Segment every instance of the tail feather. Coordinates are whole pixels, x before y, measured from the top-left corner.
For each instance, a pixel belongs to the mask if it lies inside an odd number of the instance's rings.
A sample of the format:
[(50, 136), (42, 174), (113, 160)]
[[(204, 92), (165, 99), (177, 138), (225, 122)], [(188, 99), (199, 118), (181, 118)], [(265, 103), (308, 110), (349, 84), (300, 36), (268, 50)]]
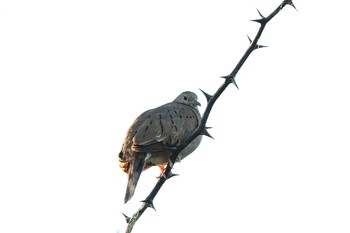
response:
[(143, 156), (137, 156), (134, 161), (130, 161), (128, 175), (128, 182), (125, 196), (124, 203), (127, 203), (133, 196), (139, 179), (142, 171), (143, 171), (145, 164), (145, 158), (144, 160)]

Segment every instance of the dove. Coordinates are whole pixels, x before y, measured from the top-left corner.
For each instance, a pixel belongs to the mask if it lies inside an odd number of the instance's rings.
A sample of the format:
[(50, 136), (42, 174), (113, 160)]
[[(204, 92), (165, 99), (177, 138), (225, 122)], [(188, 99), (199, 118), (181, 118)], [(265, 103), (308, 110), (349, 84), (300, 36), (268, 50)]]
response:
[[(164, 172), (164, 165), (170, 162), (171, 150), (186, 143), (186, 139), (194, 132), (199, 125), (201, 120), (201, 116), (198, 110), (199, 103), (196, 94), (189, 91), (182, 93), (171, 102), (150, 110), (146, 111), (139, 116), (135, 120), (128, 130), (118, 157), (119, 157), (120, 166), (124, 172), (128, 174), (128, 180), (124, 203), (126, 203), (133, 197), (140, 176), (143, 171), (153, 166), (160, 166), (162, 176)], [(178, 162), (183, 159), (194, 151), (199, 145), (201, 141), (202, 135), (199, 135), (180, 152), (177, 159)]]

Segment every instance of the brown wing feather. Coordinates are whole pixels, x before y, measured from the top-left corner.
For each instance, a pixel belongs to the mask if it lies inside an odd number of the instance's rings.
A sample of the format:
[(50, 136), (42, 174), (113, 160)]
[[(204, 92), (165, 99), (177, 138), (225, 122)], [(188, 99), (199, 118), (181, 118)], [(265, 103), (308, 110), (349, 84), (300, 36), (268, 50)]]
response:
[(163, 151), (175, 147), (184, 142), (189, 133), (195, 130), (199, 123), (199, 113), (197, 109), (181, 104), (176, 104), (172, 103), (171, 105), (167, 104), (153, 110), (148, 111), (140, 116), (140, 120), (143, 124), (138, 125), (136, 121), (135, 127), (132, 127), (135, 133), (132, 139), (132, 150), (139, 152), (154, 152)]

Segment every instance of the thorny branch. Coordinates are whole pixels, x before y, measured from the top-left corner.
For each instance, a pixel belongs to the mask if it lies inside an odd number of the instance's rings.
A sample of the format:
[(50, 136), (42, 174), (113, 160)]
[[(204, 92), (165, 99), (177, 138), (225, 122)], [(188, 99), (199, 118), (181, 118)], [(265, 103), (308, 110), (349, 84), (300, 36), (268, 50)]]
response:
[(125, 215), (124, 215), (128, 224), (127, 226), (126, 233), (130, 233), (139, 218), (148, 207), (154, 208), (153, 201), (158, 192), (162, 186), (169, 177), (169, 174), (172, 168), (171, 164), (174, 164), (176, 160), (179, 153), (191, 142), (199, 135), (203, 135), (211, 137), (207, 130), (206, 123), (212, 108), (216, 101), (225, 90), (231, 83), (235, 85), (238, 88), (235, 78), (240, 69), (243, 65), (249, 56), (254, 50), (259, 48), (266, 47), (258, 44), (258, 41), (262, 34), (264, 29), (268, 22), (282, 10), (286, 5), (290, 5), (296, 9), (292, 1), (293, 0), (284, 0), (271, 14), (265, 17), (257, 10), (261, 18), (252, 21), (259, 23), (260, 27), (253, 41), (248, 37), (250, 44), (246, 51), (231, 73), (229, 75), (221, 77), (225, 79), (223, 84), (217, 90), (214, 95), (210, 95), (201, 90), (204, 94), (207, 100), (207, 105), (200, 124), (196, 130), (190, 135), (186, 141), (186, 143), (174, 149), (170, 158), (171, 163), (168, 163), (163, 177), (162, 175), (151, 192), (137, 211), (131, 218)]

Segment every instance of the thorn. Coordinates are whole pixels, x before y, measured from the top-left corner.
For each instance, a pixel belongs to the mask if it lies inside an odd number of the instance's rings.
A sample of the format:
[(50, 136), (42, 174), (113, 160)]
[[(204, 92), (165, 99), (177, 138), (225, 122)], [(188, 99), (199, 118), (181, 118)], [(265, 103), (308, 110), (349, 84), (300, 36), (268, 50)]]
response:
[(173, 173), (169, 174), (167, 179), (169, 179), (175, 176), (179, 176), (179, 174), (176, 174)]
[(122, 213), (125, 218), (126, 222), (129, 223), (131, 218), (126, 215), (127, 214)]
[[(267, 46), (256, 44), (254, 48), (255, 49), (264, 48), (265, 47), (269, 47)], [(249, 36), (248, 34), (247, 36), (250, 42), (251, 45), (252, 43), (252, 41), (250, 37)]]
[(209, 101), (212, 97), (212, 95), (211, 95), (200, 89), (200, 90), (205, 96), (207, 100), (208, 103)]
[(235, 80), (235, 79), (234, 77), (231, 81), (236, 87), (238, 90), (239, 88)]
[(238, 90), (239, 88), (235, 80), (235, 74), (233, 77), (232, 73), (229, 75), (225, 76), (221, 76), (221, 78), (224, 78), (235, 85)]
[(292, 6), (296, 11), (298, 11), (294, 4), (292, 0), (288, 0), (287, 3), (287, 4)]
[[(264, 48), (265, 47), (269, 47), (267, 46), (256, 44), (254, 48), (255, 49)], [(248, 39), (250, 42), (251, 45), (252, 43), (252, 41), (250, 37), (248, 36), (250, 35), (247, 35)]]
[(252, 41), (250, 37), (248, 36), (250, 35), (247, 35), (248, 39), (250, 42), (251, 44), (252, 42)]
[(261, 24), (266, 24), (267, 22), (267, 18), (260, 18), (262, 19), (250, 20)]
[(255, 48), (253, 49), (256, 49), (268, 47), (269, 46), (267, 46), (256, 44)]
[(151, 200), (146, 200), (148, 199), (140, 201), (143, 202), (148, 205), (146, 206), (149, 207), (155, 210), (156, 212), (155, 206), (154, 208), (153, 201)]
[(213, 139), (214, 139), (209, 133), (207, 130), (209, 128), (205, 127), (201, 132), (201, 135), (204, 135), (209, 137)]
[(256, 8), (257, 11), (261, 18), (261, 19), (252, 20), (252, 21), (262, 24), (266, 24), (268, 21), (266, 17), (262, 15), (262, 13)]
[(265, 18), (260, 11), (256, 8), (256, 9), (258, 13), (261, 17), (262, 18), (264, 19)]

